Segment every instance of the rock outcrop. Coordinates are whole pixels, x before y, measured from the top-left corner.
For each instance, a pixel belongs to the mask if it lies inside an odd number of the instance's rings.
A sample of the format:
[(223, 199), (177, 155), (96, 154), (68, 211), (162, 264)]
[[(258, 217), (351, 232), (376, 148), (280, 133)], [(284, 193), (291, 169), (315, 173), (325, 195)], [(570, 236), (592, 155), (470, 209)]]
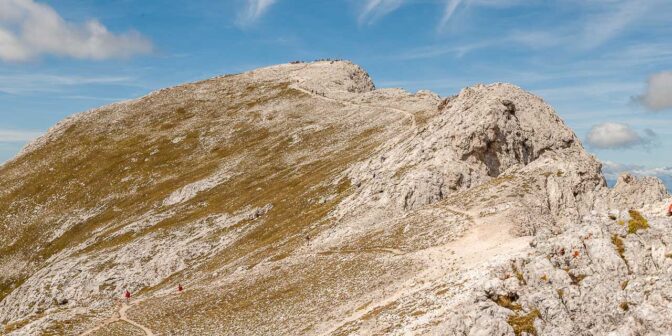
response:
[[(364, 69), (345, 60), (279, 65), (160, 90), (141, 98), (81, 113), (63, 121), (0, 168), (0, 240), (0, 320), (6, 334), (114, 334), (123, 333), (248, 335), (315, 334), (596, 335), (660, 334), (670, 330), (671, 223), (662, 210), (671, 199), (657, 179), (622, 176), (614, 189), (607, 189), (599, 162), (583, 148), (578, 138), (543, 100), (511, 84), (475, 85), (447, 98), (427, 91), (412, 93), (397, 89), (377, 89)], [(128, 305), (114, 306), (126, 289), (133, 295)]]
[(660, 179), (653, 177), (637, 177), (631, 174), (625, 173), (619, 176), (616, 185), (610, 190), (609, 199), (611, 208), (622, 209), (634, 209), (643, 208), (653, 204), (657, 204), (666, 199), (669, 195), (665, 186)]
[(628, 222), (633, 220), (627, 212), (614, 219), (601, 215), (585, 216), (581, 226), (575, 224), (561, 234), (550, 239), (535, 239), (530, 253), (492, 267), (489, 277), (473, 289), (471, 301), (462, 302), (463, 311), (454, 314), (445, 327), (455, 335), (503, 335), (525, 331), (530, 334), (551, 335), (661, 335), (668, 333), (672, 324), (669, 291), (672, 286), (672, 256), (668, 247), (672, 242), (672, 221), (660, 217), (648, 222), (647, 227), (631, 233)]

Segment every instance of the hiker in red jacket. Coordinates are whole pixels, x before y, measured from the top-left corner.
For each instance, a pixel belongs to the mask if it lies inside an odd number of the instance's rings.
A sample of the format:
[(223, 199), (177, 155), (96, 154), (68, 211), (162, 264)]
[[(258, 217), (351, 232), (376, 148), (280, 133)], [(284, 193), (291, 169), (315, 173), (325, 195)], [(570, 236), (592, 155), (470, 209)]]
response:
[(671, 203), (668, 208), (667, 216), (672, 216), (672, 203)]
[(125, 297), (127, 301), (131, 298), (131, 294), (127, 289), (124, 294), (124, 298)]
[(178, 288), (178, 292), (182, 292), (183, 290), (183, 288), (181, 284), (179, 284), (177, 290)]

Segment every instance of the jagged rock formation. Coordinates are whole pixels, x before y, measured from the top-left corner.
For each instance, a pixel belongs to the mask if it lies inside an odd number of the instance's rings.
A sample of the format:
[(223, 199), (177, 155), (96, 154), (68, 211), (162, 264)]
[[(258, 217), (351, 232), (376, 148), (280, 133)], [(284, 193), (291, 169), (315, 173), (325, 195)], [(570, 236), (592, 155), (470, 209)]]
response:
[(613, 208), (627, 209), (640, 208), (659, 203), (669, 196), (666, 188), (660, 179), (653, 177), (643, 177), (639, 178), (628, 173), (624, 173), (619, 176), (616, 184), (610, 192), (609, 196), (610, 206)]
[[(468, 312), (454, 315), (444, 327), (456, 334), (503, 335), (510, 333), (512, 324), (521, 330), (532, 326), (540, 335), (663, 335), (669, 332), (672, 325), (669, 291), (672, 285), (672, 254), (668, 251), (672, 240), (672, 220), (660, 218), (647, 222), (646, 226), (633, 232), (631, 222), (641, 214), (624, 212), (617, 215), (590, 215), (585, 217), (581, 226), (573, 225), (560, 235), (547, 239), (538, 237), (532, 243), (532, 253), (492, 267), (489, 277), (473, 289), (471, 301), (461, 302)], [(527, 325), (520, 321), (511, 324), (513, 317), (528, 317)], [(659, 206), (664, 206), (663, 202), (655, 202)]]
[[(200, 334), (243, 335), (313, 334), (328, 335), (364, 334), (547, 335), (603, 335), (658, 334), (670, 329), (670, 272), (672, 264), (670, 222), (662, 212), (669, 195), (656, 180), (624, 176), (613, 190), (606, 187), (599, 162), (584, 150), (576, 136), (543, 100), (509, 84), (476, 85), (446, 99), (428, 91), (412, 93), (397, 89), (377, 89), (365, 71), (350, 62), (330, 61), (280, 65), (157, 91), (145, 97), (78, 114), (60, 123), (0, 169), (0, 229), (7, 233), (0, 238), (0, 321), (8, 334)], [(129, 305), (115, 307), (115, 302), (127, 288), (134, 296)], [(176, 292), (177, 284), (184, 284), (185, 292)]]

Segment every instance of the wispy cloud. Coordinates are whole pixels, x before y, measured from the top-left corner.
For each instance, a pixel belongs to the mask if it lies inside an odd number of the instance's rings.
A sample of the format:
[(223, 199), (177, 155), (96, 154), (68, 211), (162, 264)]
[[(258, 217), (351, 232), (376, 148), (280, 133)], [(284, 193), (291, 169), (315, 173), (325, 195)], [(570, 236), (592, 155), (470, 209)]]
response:
[(662, 72), (655, 74), (649, 78), (646, 92), (639, 99), (645, 106), (654, 111), (660, 111), (660, 110), (672, 108), (672, 71)]
[(556, 46), (567, 42), (569, 36), (567, 32), (563, 31), (561, 32), (557, 31), (517, 30), (510, 33), (505, 39), (512, 42), (534, 49), (541, 49)]
[(126, 76), (92, 76), (90, 77), (82, 76), (50, 75), (38, 74), (0, 74), (0, 93), (15, 95), (45, 92), (59, 92), (68, 87), (74, 87), (84, 85), (112, 85), (131, 86), (135, 87), (139, 86), (134, 78)]
[(589, 15), (583, 20), (585, 23), (582, 28), (581, 36), (582, 36), (581, 46), (585, 48), (592, 48), (600, 45), (620, 34), (634, 22), (645, 14), (654, 1), (623, 0), (619, 1), (597, 1), (600, 10), (595, 14)]
[(4, 129), (0, 129), (0, 143), (18, 143), (31, 141), (36, 138), (43, 134), (42, 132), (31, 130), (22, 130)]
[[(555, 85), (548, 87), (535, 89), (534, 93), (539, 95), (549, 100), (556, 101), (569, 101), (578, 99), (603, 100), (608, 100), (613, 101), (615, 97), (622, 97), (623, 101), (627, 102), (632, 93), (642, 89), (639, 83), (618, 82), (612, 80), (598, 81), (594, 81), (583, 84)], [(546, 81), (551, 82), (555, 80), (563, 79), (563, 73), (549, 73)], [(578, 74), (568, 73), (569, 78), (582, 78)]]
[(441, 19), (437, 27), (437, 30), (442, 31), (461, 8), (465, 8), (470, 6), (479, 7), (508, 7), (517, 5), (520, 3), (526, 3), (522, 0), (445, 0), (443, 12)]
[(105, 26), (96, 20), (90, 20), (80, 25), (65, 21), (54, 9), (47, 5), (38, 3), (32, 0), (0, 0), (0, 60), (7, 61), (24, 61), (32, 59), (44, 54), (49, 54), (80, 59), (90, 59), (99, 60), (113, 58), (124, 58), (139, 54), (144, 54), (152, 51), (152, 43), (142, 35), (134, 31), (118, 34), (110, 33)]
[(626, 124), (611, 122), (606, 122), (594, 126), (589, 132), (586, 139), (589, 146), (600, 149), (611, 149), (628, 148), (650, 144), (657, 136), (653, 130), (649, 129), (644, 130), (644, 134), (640, 135), (636, 131)]
[(239, 12), (236, 22), (238, 26), (243, 27), (249, 26), (254, 23), (266, 13), (271, 6), (277, 2), (276, 0), (245, 0), (245, 3), (243, 7)]
[(358, 18), (358, 22), (360, 25), (367, 24), (371, 24), (390, 13), (399, 8), (403, 4), (405, 0), (365, 0), (362, 5), (360, 11)]
[[(581, 1), (572, 1), (560, 2), (556, 5), (574, 12), (575, 18), (560, 26), (546, 30), (535, 29), (515, 30), (508, 33), (508, 35), (498, 34), (503, 39), (533, 48), (544, 48), (561, 46), (565, 48), (570, 47), (583, 50), (596, 48), (628, 31), (636, 23), (642, 23), (642, 19), (646, 18), (651, 22), (665, 20), (654, 13), (662, 7), (666, 9), (672, 9), (669, 2), (658, 0), (643, 1), (639, 0), (583, 0)], [(526, 1), (484, 0), (445, 0), (443, 14), (437, 28), (440, 32), (459, 14), (465, 13), (467, 8), (492, 7), (497, 7), (501, 8), (531, 5)]]
[(651, 0), (647, 1), (637, 0), (586, 0), (568, 5), (576, 7), (576, 18), (564, 27), (548, 31), (537, 32), (539, 38), (530, 41), (543, 47), (552, 45), (573, 48), (581, 50), (590, 50), (601, 46), (639, 27), (649, 26), (649, 29), (657, 25), (667, 25), (668, 18), (662, 18), (655, 12), (660, 11), (664, 12), (672, 10), (671, 2), (663, 0)]
[(442, 17), (438, 25), (438, 30), (442, 30), (451, 19), (455, 13), (457, 9), (464, 1), (464, 0), (447, 0), (444, 9)]
[(393, 57), (397, 59), (404, 60), (425, 59), (438, 57), (446, 55), (452, 55), (456, 57), (462, 57), (472, 51), (493, 46), (498, 44), (498, 41), (490, 41), (489, 40), (480, 42), (458, 45), (432, 45), (411, 49)]

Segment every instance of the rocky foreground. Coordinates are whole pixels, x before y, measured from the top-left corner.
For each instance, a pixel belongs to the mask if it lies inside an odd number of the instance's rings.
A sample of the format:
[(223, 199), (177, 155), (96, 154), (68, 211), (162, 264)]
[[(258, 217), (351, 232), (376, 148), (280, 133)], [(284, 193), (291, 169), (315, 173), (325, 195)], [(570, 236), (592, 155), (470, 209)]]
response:
[[(106, 106), (65, 119), (0, 169), (0, 264), (0, 334), (23, 335), (529, 335), (672, 335), (672, 221), (664, 211), (672, 199), (659, 180), (622, 175), (614, 189), (606, 188), (599, 161), (585, 151), (577, 137), (542, 99), (509, 84), (476, 85), (447, 98), (427, 91), (412, 93), (397, 89), (377, 89), (365, 71), (348, 61), (326, 61), (280, 65), (157, 91), (139, 99)], [(122, 296), (127, 289), (132, 296), (127, 302)]]

